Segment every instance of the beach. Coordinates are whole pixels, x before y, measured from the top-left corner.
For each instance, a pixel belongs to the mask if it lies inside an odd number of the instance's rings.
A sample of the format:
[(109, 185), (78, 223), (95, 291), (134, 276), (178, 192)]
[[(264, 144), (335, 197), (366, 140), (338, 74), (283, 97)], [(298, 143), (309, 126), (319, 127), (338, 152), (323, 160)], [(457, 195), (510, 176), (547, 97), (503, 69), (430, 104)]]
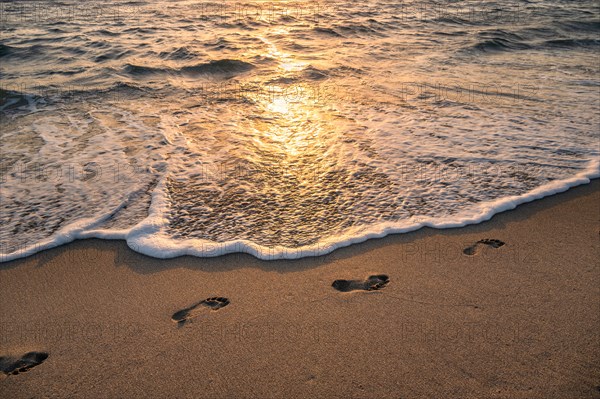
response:
[[(49, 355), (43, 362), (16, 374), (3, 375), (0, 384), (1, 398), (62, 397), (99, 398), (522, 398), (600, 398), (600, 322), (599, 211), (600, 182), (596, 181), (497, 215), (487, 222), (456, 229), (437, 230), (428, 228), (353, 245), (324, 256), (293, 260), (263, 261), (242, 253), (212, 258), (183, 257), (166, 260), (150, 258), (129, 250), (124, 241), (82, 240), (0, 265), (0, 356), (17, 358), (32, 351)], [(372, 275), (387, 275), (390, 281), (377, 289), (340, 292), (331, 285), (337, 279), (362, 280)], [(228, 301), (224, 307), (212, 307), (201, 301), (214, 296)], [(184, 308), (187, 319), (179, 324), (171, 318)]]
[(0, 3), (0, 398), (380, 399), (580, 399), (600, 399), (600, 94), (600, 10), (596, 1), (392, 1), (242, 0), (229, 2), (112, 0), (86, 3), (68, 0)]

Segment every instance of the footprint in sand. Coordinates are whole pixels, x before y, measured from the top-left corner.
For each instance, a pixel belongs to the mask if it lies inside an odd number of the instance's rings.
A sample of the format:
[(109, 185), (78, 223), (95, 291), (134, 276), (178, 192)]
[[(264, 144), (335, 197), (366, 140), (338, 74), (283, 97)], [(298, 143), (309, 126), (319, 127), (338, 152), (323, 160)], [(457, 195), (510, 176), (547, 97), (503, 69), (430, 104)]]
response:
[(378, 290), (386, 286), (389, 282), (389, 277), (386, 275), (380, 274), (382, 275), (370, 275), (367, 279), (363, 280), (336, 280), (332, 283), (332, 287), (339, 291), (343, 292), (347, 292), (357, 290), (362, 290), (369, 291)]
[(197, 316), (201, 313), (205, 311), (215, 311), (224, 307), (228, 305), (230, 302), (227, 298), (221, 297), (212, 297), (201, 301), (198, 303), (187, 308), (181, 310), (177, 312), (172, 315), (172, 321), (177, 323), (182, 324)]
[(493, 248), (499, 248), (505, 245), (505, 243), (499, 240), (495, 239), (492, 239), (486, 238), (476, 242), (476, 243), (468, 247), (463, 250), (463, 253), (470, 256), (476, 254), (480, 245), (485, 245), (489, 246)]
[(0, 369), (4, 374), (9, 375), (9, 374), (16, 375), (20, 373), (26, 372), (30, 369), (44, 362), (47, 358), (49, 356), (48, 353), (42, 352), (29, 352), (19, 358), (4, 356), (0, 357)]

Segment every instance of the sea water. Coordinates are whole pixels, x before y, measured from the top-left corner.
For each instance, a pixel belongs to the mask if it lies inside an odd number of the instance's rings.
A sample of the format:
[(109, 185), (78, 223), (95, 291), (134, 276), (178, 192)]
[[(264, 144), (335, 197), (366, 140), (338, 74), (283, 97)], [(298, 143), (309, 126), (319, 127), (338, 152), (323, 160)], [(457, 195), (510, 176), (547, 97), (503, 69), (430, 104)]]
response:
[(304, 1), (162, 1), (61, 1), (0, 3), (0, 119), (1, 159), (0, 260), (8, 261), (80, 238), (124, 239), (137, 252), (161, 258), (183, 255), (214, 256), (232, 252), (247, 252), (264, 259), (294, 258), (324, 254), (352, 243), (427, 226), (445, 229), (480, 222), (519, 204), (559, 192), (599, 176), (600, 12), (595, 1)]

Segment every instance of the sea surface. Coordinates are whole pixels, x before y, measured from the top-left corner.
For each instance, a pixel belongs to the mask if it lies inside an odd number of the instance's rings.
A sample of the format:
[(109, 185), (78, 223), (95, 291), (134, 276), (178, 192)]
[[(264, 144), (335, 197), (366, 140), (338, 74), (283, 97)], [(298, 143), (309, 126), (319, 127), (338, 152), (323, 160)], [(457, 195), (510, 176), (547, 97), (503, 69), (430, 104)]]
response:
[(521, 0), (493, 1), (155, 1), (12, 1), (0, 3), (0, 261), (8, 261), (80, 238), (125, 239), (133, 250), (162, 259), (181, 255), (211, 256), (244, 251), (263, 259), (292, 258), (325, 254), (341, 246), (425, 226), (447, 228), (480, 222), (519, 204), (564, 190), (599, 176), (600, 102), (600, 12), (597, 1)]

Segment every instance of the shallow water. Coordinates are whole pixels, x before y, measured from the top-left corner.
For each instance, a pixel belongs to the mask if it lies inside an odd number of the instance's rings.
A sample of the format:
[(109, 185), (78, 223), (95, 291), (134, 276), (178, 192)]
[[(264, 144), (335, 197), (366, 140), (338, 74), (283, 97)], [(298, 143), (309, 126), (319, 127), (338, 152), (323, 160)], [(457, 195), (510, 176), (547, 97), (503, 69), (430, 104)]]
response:
[(1, 161), (0, 259), (9, 260), (82, 237), (124, 238), (133, 249), (159, 258), (180, 255), (212, 256), (234, 251), (249, 252), (264, 259), (316, 255), (371, 237), (412, 230), (421, 226), (452, 227), (482, 221), (519, 203), (560, 191), (598, 176), (600, 15), (594, 1), (496, 1), (460, 2), (237, 2), (219, 3), (184, 1), (71, 3), (67, 2), (0, 3)]

